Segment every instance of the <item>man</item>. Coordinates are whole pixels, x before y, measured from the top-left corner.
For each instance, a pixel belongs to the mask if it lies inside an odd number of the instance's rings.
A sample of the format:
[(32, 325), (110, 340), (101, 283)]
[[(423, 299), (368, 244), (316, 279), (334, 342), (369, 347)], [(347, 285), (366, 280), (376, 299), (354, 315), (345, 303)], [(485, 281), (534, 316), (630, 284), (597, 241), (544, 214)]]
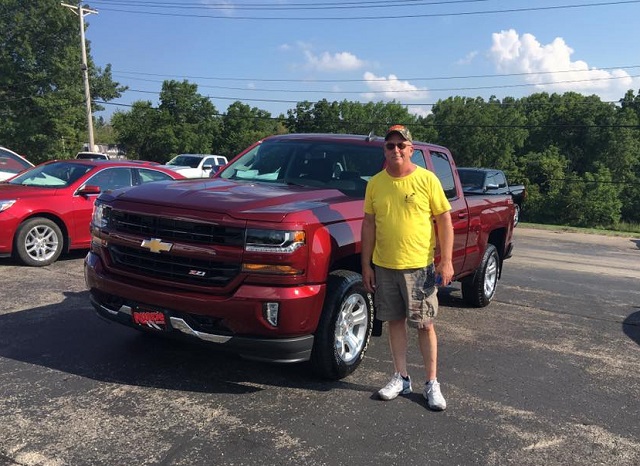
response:
[[(362, 272), (365, 288), (374, 295), (377, 319), (388, 322), (389, 342), (395, 370), (391, 381), (378, 392), (381, 399), (390, 400), (412, 391), (411, 382), (407, 369), (407, 325), (417, 329), (419, 345), (424, 365), (426, 382), (423, 394), (432, 410), (446, 410), (446, 403), (437, 380), (437, 338), (433, 322), (438, 310), (436, 275), (442, 287), (448, 285), (453, 277), (452, 253), (453, 245), (453, 230), (450, 212), (451, 208), (438, 178), (431, 172), (414, 164), (411, 160), (413, 153), (412, 137), (408, 129), (400, 124), (388, 129), (385, 138), (384, 153), (387, 167), (370, 179), (366, 189), (362, 233)], [(433, 218), (437, 227), (437, 236), (440, 248), (440, 263), (434, 268), (436, 236), (433, 226)]]

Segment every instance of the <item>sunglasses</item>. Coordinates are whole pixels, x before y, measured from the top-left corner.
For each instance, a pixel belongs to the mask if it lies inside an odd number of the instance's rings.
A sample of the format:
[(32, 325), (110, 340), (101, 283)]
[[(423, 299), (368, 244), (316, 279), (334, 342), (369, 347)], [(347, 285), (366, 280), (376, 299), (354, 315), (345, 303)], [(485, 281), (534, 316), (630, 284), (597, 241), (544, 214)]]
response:
[(404, 142), (394, 143), (388, 142), (386, 143), (385, 144), (385, 148), (390, 151), (394, 150), (396, 146), (399, 150), (403, 150), (407, 147), (411, 147), (413, 145), (410, 143)]

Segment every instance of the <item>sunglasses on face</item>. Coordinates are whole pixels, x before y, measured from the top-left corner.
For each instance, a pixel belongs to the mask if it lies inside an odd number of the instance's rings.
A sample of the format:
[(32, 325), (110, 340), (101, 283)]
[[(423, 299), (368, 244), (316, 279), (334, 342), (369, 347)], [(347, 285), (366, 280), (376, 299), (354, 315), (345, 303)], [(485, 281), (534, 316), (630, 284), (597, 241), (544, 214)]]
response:
[(385, 143), (385, 148), (390, 151), (394, 150), (396, 146), (398, 149), (403, 150), (407, 147), (411, 147), (413, 145), (410, 143), (404, 142), (394, 143), (389, 142)]

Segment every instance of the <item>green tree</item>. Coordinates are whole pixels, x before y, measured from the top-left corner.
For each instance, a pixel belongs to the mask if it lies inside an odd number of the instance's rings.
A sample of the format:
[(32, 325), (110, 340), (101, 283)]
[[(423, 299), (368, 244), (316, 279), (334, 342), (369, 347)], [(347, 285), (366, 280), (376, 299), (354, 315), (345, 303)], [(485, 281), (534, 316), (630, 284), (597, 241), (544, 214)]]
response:
[(125, 146), (129, 158), (135, 158), (166, 163), (172, 156), (182, 153), (212, 153), (214, 142), (219, 136), (221, 121), (214, 106), (209, 99), (198, 94), (196, 85), (186, 81), (180, 82), (170, 80), (163, 83), (158, 108), (153, 108), (150, 101), (135, 101), (130, 112), (117, 112), (113, 115), (111, 123), (118, 136), (118, 142)]
[(528, 133), (524, 127), (525, 119), (514, 104), (513, 99), (505, 99), (504, 103), (493, 97), (487, 103), (481, 97), (473, 98), (454, 97), (439, 101), (433, 106), (433, 116), (429, 121), (437, 130), (437, 142), (447, 147), (453, 152), (458, 166), (496, 167), (505, 170), (513, 182), (519, 175), (515, 158), (518, 150), (523, 147)]
[[(70, 152), (77, 151), (87, 139), (86, 110), (84, 99), (84, 88), (81, 69), (81, 49), (79, 27), (77, 17), (58, 3), (47, 0), (3, 0), (0, 4), (0, 140), (18, 152), (26, 154), (34, 163), (63, 155), (65, 151)], [(90, 55), (90, 44), (87, 44), (88, 63), (92, 88), (92, 99), (109, 100), (118, 97), (126, 88), (112, 81), (109, 64), (104, 71), (94, 65)]]
[(269, 112), (253, 107), (253, 108), (238, 101), (230, 105), (222, 118), (222, 128), (221, 133), (225, 136), (215, 139), (213, 147), (215, 153), (221, 154), (231, 158), (255, 142), (269, 135), (286, 133), (287, 131), (282, 122), (272, 118)]

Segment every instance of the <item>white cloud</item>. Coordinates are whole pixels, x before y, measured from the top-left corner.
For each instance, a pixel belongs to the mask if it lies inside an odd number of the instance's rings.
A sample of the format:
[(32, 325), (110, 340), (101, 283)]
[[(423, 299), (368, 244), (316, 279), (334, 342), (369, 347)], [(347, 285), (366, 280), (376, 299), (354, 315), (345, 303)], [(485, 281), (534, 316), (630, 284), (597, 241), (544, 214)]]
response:
[(470, 64), (473, 60), (478, 54), (478, 52), (476, 51), (472, 51), (462, 58), (457, 61), (456, 62), (457, 65), (465, 65)]
[(587, 63), (581, 60), (572, 61), (571, 57), (574, 51), (561, 37), (557, 37), (549, 44), (542, 44), (531, 34), (519, 35), (514, 29), (492, 34), (492, 46), (489, 53), (499, 72), (506, 73), (528, 73), (522, 77), (540, 91), (560, 92), (573, 91), (588, 94), (597, 94), (606, 100), (617, 100), (629, 89), (634, 87), (634, 79), (625, 71), (621, 69), (613, 70), (606, 70), (589, 67)]
[(349, 52), (341, 52), (333, 54), (333, 55), (328, 52), (324, 52), (319, 55), (315, 55), (309, 50), (305, 50), (304, 52), (307, 62), (306, 66), (308, 68), (320, 71), (350, 71), (362, 68), (365, 64), (365, 62)]
[(387, 77), (378, 77), (370, 72), (365, 72), (364, 77), (367, 87), (374, 92), (364, 93), (363, 98), (371, 100), (396, 100), (402, 102), (408, 102), (427, 98), (429, 91), (425, 88), (420, 88), (406, 81), (400, 81), (395, 75), (391, 74)]

